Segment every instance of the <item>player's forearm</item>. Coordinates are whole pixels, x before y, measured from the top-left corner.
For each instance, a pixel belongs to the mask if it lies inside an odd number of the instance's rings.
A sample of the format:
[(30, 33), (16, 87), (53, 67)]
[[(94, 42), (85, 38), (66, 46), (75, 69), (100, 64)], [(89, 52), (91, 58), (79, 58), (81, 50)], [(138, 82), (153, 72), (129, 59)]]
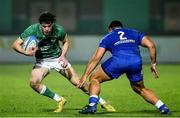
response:
[(106, 51), (105, 49), (100, 47), (100, 48), (97, 49), (93, 56), (90, 60), (86, 68), (86, 70), (84, 74), (85, 75), (89, 76), (89, 75), (96, 67), (104, 55)]
[(91, 72), (95, 69), (96, 65), (97, 65), (96, 62), (92, 62), (88, 64), (85, 72), (85, 75), (89, 76)]
[(21, 54), (22, 54), (26, 55), (24, 50), (20, 44), (14, 44), (16, 43), (12, 44), (11, 48), (12, 46), (12, 50), (13, 49), (17, 52)]
[(11, 46), (12, 48), (13, 49), (17, 52), (21, 54), (27, 55), (25, 53), (25, 51), (22, 46), (23, 45), (23, 41), (19, 36)]
[(156, 49), (155, 45), (151, 45), (153, 46), (149, 47), (149, 52), (150, 56), (151, 64), (155, 64), (156, 62)]
[(92, 58), (89, 62), (84, 73), (84, 75), (89, 76), (91, 72), (95, 69), (98, 64), (100, 60), (101, 59), (97, 58), (92, 57)]
[(65, 42), (63, 45), (62, 49), (62, 53), (61, 56), (66, 56), (66, 55), (68, 51), (69, 46), (69, 42)]
[(62, 52), (61, 56), (66, 56), (67, 53), (69, 48), (69, 40), (66, 34), (64, 41), (62, 42), (63, 46), (62, 48)]
[(151, 37), (145, 36), (144, 36), (142, 40), (142, 44), (140, 44), (144, 47), (148, 48), (151, 62), (151, 64), (155, 64), (156, 62), (156, 48), (154, 42), (149, 38)]

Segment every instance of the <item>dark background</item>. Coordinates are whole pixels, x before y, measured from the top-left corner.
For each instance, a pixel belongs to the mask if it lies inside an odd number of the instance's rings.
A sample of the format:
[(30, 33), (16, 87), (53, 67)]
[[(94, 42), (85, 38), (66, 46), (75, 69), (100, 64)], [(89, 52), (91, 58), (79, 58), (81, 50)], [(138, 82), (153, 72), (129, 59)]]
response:
[(105, 34), (106, 32), (107, 24), (112, 20), (118, 19), (124, 23), (125, 27), (131, 28), (135, 28), (146, 33), (154, 35), (180, 35), (180, 0), (0, 0), (0, 35), (7, 35), (12, 34), (10, 35), (18, 34), (26, 28), (31, 24), (37, 22), (38, 15), (43, 11), (49, 11), (57, 15), (57, 23), (58, 23), (65, 27), (67, 32), (73, 34)]

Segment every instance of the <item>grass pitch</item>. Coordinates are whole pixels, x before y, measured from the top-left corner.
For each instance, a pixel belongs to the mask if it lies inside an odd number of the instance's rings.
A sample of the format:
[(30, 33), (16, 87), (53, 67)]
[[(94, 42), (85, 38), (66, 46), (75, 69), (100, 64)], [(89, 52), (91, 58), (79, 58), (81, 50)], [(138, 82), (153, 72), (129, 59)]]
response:
[[(147, 103), (139, 96), (132, 91), (129, 83), (125, 76), (122, 76), (118, 79), (113, 81), (107, 82), (102, 84), (101, 95), (105, 100), (107, 100), (116, 108), (117, 112), (113, 113), (108, 113), (106, 112), (98, 106), (98, 110), (96, 114), (90, 115), (82, 115), (77, 112), (82, 109), (81, 108), (88, 103), (88, 96), (84, 94), (81, 90), (77, 89), (68, 82), (65, 78), (60, 75), (55, 71), (52, 71), (43, 81), (44, 84), (48, 86), (51, 90), (65, 97), (68, 101), (64, 108), (63, 112), (59, 113), (55, 113), (51, 112), (56, 108), (56, 102), (46, 97), (40, 95), (33, 91), (29, 86), (29, 78), (32, 66), (33, 65), (11, 64), (4, 65), (4, 64), (0, 66), (0, 116), (19, 117), (32, 117), (36, 116), (41, 117), (161, 117), (166, 116), (161, 114), (157, 111), (155, 107)], [(172, 113), (169, 117), (180, 116), (180, 73), (180, 65), (158, 65), (159, 79), (155, 80), (152, 76), (148, 65), (143, 66), (144, 72), (144, 76), (145, 86), (155, 91), (155, 92), (164, 103), (171, 109)], [(74, 67), (80, 76), (84, 72), (85, 65), (76, 65), (75, 63)]]

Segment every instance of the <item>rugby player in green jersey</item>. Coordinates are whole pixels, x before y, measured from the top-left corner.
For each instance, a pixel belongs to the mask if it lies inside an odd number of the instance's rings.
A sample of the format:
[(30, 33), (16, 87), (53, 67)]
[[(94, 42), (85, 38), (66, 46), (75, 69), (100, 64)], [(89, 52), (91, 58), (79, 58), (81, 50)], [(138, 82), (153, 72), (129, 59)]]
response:
[[(67, 35), (62, 26), (58, 25), (55, 23), (56, 19), (55, 15), (52, 14), (48, 12), (43, 12), (39, 17), (39, 23), (29, 26), (12, 45), (12, 48), (17, 52), (23, 54), (27, 56), (35, 56), (36, 60), (36, 62), (31, 72), (30, 85), (36, 92), (40, 94), (48, 97), (57, 101), (58, 105), (57, 109), (54, 110), (54, 112), (61, 112), (63, 107), (66, 102), (65, 98), (51, 91), (48, 87), (41, 83), (42, 81), (48, 74), (51, 69), (55, 69), (57, 71), (70, 81), (74, 86), (78, 85), (79, 81), (79, 78), (75, 71), (71, 65), (68, 61), (66, 57), (67, 52), (69, 47), (69, 41)], [(36, 37), (38, 41), (38, 48), (31, 48), (27, 51), (25, 51), (22, 47), (23, 44), (26, 38), (32, 35)], [(108, 111), (112, 112), (116, 110), (109, 104), (104, 100), (101, 97), (99, 100), (101, 107)], [(87, 82), (82, 88), (82, 89), (85, 93), (89, 94), (88, 89), (89, 84), (88, 86)]]

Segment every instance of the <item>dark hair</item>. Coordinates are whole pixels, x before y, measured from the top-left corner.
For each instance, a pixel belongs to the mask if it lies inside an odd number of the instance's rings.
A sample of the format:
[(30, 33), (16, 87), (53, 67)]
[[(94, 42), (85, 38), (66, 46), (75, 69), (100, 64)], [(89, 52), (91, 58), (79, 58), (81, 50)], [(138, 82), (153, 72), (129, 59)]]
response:
[(51, 13), (47, 11), (43, 12), (42, 12), (39, 17), (39, 22), (40, 24), (44, 22), (45, 23), (49, 24), (50, 23), (54, 23), (56, 20), (56, 16)]
[(113, 22), (112, 20), (108, 27), (109, 30), (110, 28), (113, 29), (117, 27), (122, 27), (123, 29), (123, 24), (119, 21), (118, 20), (114, 20)]

